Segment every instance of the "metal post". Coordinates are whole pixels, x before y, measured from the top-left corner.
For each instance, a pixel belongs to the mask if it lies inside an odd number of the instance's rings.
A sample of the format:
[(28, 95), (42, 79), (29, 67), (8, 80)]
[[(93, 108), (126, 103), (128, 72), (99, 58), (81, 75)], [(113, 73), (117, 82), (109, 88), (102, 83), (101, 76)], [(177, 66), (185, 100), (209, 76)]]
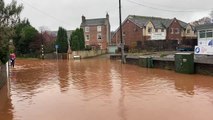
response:
[(124, 65), (126, 62), (125, 56), (124, 53), (125, 55), (124, 50), (123, 36), (122, 27), (122, 23), (121, 10), (121, 0), (119, 0), (119, 12), (120, 26), (120, 32), (121, 46), (121, 55), (122, 59), (121, 60)]

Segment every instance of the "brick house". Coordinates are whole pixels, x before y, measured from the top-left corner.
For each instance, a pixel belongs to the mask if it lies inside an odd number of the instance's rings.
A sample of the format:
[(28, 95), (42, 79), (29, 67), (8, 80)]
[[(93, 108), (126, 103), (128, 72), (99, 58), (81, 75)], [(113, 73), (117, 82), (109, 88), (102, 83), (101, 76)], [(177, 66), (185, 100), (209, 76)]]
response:
[(110, 29), (109, 15), (107, 14), (106, 13), (106, 18), (90, 19), (86, 19), (86, 17), (84, 16), (82, 16), (82, 22), (80, 26), (84, 31), (85, 40), (85, 44), (86, 46), (90, 46), (94, 49), (101, 49), (106, 50), (107, 48), (108, 42), (109, 44), (111, 34)]
[[(194, 31), (195, 31), (193, 27), (191, 25), (176, 19), (177, 18), (171, 19), (166, 19), (157, 17), (137, 16), (133, 15), (129, 15), (122, 24), (123, 33), (123, 37), (125, 45), (127, 45), (131, 48), (139, 45), (144, 42), (142, 41), (151, 40), (177, 40), (181, 42), (181, 40), (192, 38), (195, 38), (196, 36)], [(112, 37), (112, 43), (115, 44), (119, 45), (120, 43), (120, 28), (118, 28), (115, 33)]]

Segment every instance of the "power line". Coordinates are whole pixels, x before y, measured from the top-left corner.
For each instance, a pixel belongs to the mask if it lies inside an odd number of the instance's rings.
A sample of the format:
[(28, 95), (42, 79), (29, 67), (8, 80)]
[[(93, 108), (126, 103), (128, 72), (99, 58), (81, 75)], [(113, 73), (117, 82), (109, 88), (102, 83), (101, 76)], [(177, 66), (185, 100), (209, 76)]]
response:
[[(125, 0), (128, 2), (141, 6), (151, 9), (163, 11), (170, 12), (197, 12), (194, 10), (177, 10), (167, 9), (156, 7), (151, 6), (140, 3), (130, 0)], [(204, 9), (201, 11), (208, 11), (212, 10), (212, 8), (210, 9), (206, 10), (208, 9), (204, 10)], [(155, 5), (157, 5), (156, 3)], [(150, 4), (151, 4), (151, 3), (150, 2)], [(158, 6), (159, 6), (159, 5), (158, 4)]]
[(32, 8), (37, 11), (43, 14), (44, 15), (54, 19), (56, 21), (64, 23), (62, 24), (71, 25), (61, 20), (54, 16), (53, 16), (46, 12), (42, 11), (42, 10), (35, 7), (29, 3), (23, 0), (20, 0), (25, 3)]

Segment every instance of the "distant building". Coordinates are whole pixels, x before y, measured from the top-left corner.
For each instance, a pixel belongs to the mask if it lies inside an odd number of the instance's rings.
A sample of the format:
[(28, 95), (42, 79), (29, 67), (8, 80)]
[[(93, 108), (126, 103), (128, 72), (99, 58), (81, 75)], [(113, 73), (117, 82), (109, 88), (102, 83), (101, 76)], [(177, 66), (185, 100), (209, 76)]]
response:
[(106, 18), (90, 19), (86, 19), (86, 17), (84, 16), (82, 16), (82, 22), (80, 26), (84, 31), (85, 40), (85, 44), (86, 46), (90, 46), (94, 49), (107, 49), (107, 46), (110, 41), (110, 27), (109, 16), (110, 15), (106, 14)]
[(198, 26), (196, 28), (198, 35), (198, 46), (195, 47), (195, 54), (200, 54), (213, 55), (213, 23), (209, 23), (211, 24), (206, 24)]
[[(177, 40), (180, 42), (182, 41), (180, 40), (196, 38), (195, 30), (193, 26), (191, 25), (176, 19), (177, 18), (172, 19), (168, 19), (156, 17), (138, 16), (133, 15), (129, 15), (122, 24), (123, 33), (123, 37), (125, 45), (127, 45), (131, 48), (132, 47), (138, 46), (139, 43), (140, 45), (143, 41), (150, 40)], [(112, 37), (112, 43), (119, 45), (120, 43), (120, 28), (118, 28), (115, 33)]]

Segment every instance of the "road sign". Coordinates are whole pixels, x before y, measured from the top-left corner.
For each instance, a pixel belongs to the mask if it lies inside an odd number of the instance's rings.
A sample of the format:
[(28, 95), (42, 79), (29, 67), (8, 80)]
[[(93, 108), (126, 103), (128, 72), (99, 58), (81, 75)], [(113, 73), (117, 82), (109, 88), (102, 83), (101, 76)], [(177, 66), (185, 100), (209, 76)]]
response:
[(59, 45), (55, 45), (55, 48), (58, 49)]

